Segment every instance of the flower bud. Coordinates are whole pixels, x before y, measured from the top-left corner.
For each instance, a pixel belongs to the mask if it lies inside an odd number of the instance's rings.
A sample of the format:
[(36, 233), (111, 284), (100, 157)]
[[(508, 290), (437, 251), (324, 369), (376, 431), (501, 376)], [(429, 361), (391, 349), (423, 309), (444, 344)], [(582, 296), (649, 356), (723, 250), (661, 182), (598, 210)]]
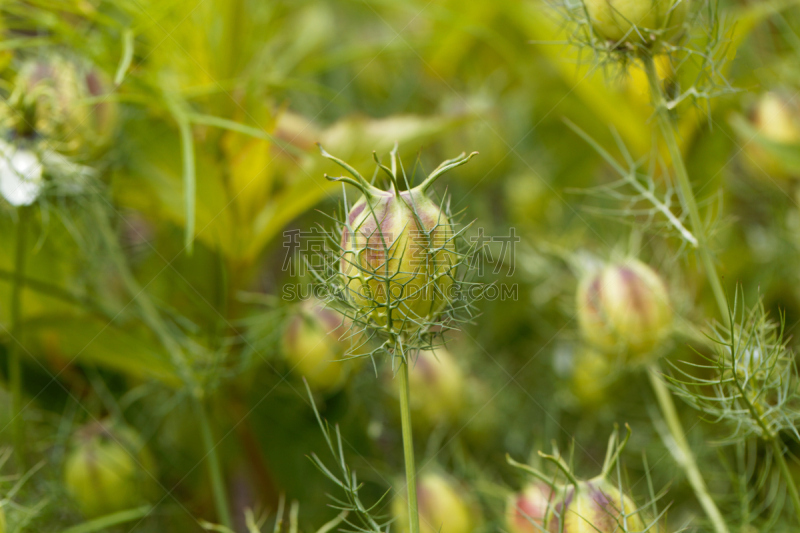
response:
[(86, 517), (94, 517), (128, 509), (143, 502), (152, 488), (153, 481), (154, 461), (147, 449), (143, 447), (137, 435), (127, 428), (112, 428), (108, 423), (96, 422), (81, 428), (76, 435), (75, 447), (67, 457), (65, 465), (65, 486)]
[(767, 92), (760, 97), (753, 109), (750, 118), (754, 136), (748, 132), (744, 149), (747, 156), (745, 160), (755, 175), (761, 176), (765, 174), (771, 178), (781, 178), (786, 179), (800, 175), (800, 167), (793, 156), (800, 145), (800, 107), (793, 100), (778, 92)]
[(447, 350), (440, 347), (433, 351), (420, 351), (416, 359), (411, 362), (409, 370), (410, 406), (416, 420), (432, 425), (456, 420), (464, 407), (465, 376), (453, 355)]
[(547, 531), (554, 533), (621, 533), (625, 531), (645, 531), (645, 523), (639, 515), (638, 510), (631, 498), (620, 492), (618, 488), (604, 479), (595, 479), (579, 483), (575, 486), (570, 486), (563, 490), (563, 497), (551, 509), (547, 519)]
[[(439, 474), (433, 473), (425, 473), (418, 478), (417, 488), (420, 528), (420, 533), (471, 533), (476, 527), (476, 518), (473, 510), (462, 493), (458, 490), (453, 481)], [(409, 532), (408, 521), (408, 506), (404, 491), (398, 491), (399, 496), (393, 500), (392, 510), (400, 533), (405, 533)]]
[(584, 336), (590, 343), (604, 350), (624, 348), (630, 356), (644, 355), (650, 351), (670, 333), (672, 313), (666, 288), (660, 277), (648, 266), (635, 259), (628, 259), (622, 262), (607, 264), (602, 270), (586, 277), (581, 281), (577, 293), (577, 310), (579, 325)]
[(552, 489), (541, 481), (527, 485), (521, 492), (514, 494), (508, 498), (506, 512), (507, 529), (512, 533), (541, 533), (547, 516), (552, 496)]
[(451, 270), (458, 262), (456, 254), (453, 229), (445, 212), (427, 196), (422, 188), (402, 192), (371, 190), (353, 205), (348, 215), (348, 227), (343, 232), (341, 245), (344, 254), (341, 260), (341, 272), (347, 280), (349, 297), (378, 327), (387, 327), (394, 331), (417, 331), (436, 319), (452, 296), (449, 292), (453, 283)]
[(363, 341), (358, 332), (350, 328), (351, 322), (333, 310), (326, 308), (322, 301), (310, 300), (302, 305), (297, 313), (291, 317), (283, 335), (283, 352), (292, 372), (304, 376), (312, 388), (325, 392), (332, 392), (343, 386), (355, 366), (355, 360), (342, 360), (348, 355), (353, 355)]
[(30, 133), (45, 134), (52, 143), (57, 141), (56, 148), (62, 152), (71, 152), (102, 147), (108, 144), (116, 121), (116, 106), (108, 96), (112, 87), (101, 71), (91, 66), (64, 57), (56, 56), (50, 59), (30, 61), (22, 66), (17, 77), (13, 103), (24, 118), (17, 125), (18, 134), (25, 135)]
[(591, 24), (599, 37), (619, 43), (624, 42), (641, 44), (648, 46), (660, 39), (670, 39), (681, 31), (687, 15), (689, 0), (584, 0)]

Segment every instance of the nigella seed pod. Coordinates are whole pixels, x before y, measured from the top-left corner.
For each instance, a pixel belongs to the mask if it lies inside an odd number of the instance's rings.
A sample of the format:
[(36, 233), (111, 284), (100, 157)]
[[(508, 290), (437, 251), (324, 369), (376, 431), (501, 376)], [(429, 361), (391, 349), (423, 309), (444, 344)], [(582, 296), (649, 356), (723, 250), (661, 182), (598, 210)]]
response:
[(547, 519), (547, 531), (554, 533), (610, 533), (637, 532), (645, 530), (645, 524), (639, 513), (638, 509), (631, 498), (623, 493), (616, 486), (601, 478), (585, 481), (562, 489), (563, 496), (552, 506)]
[(15, 89), (8, 103), (17, 110), (13, 115), (21, 117), (16, 126), (16, 134), (23, 137), (35, 134), (47, 136), (49, 141), (61, 152), (89, 151), (106, 146), (110, 140), (116, 122), (117, 112), (116, 105), (111, 95), (111, 84), (102, 71), (83, 61), (60, 56), (55, 56), (45, 60), (39, 59), (27, 62), (20, 68), (15, 84)]
[(311, 387), (322, 392), (332, 392), (342, 387), (351, 373), (355, 370), (356, 360), (343, 360), (349, 355), (354, 355), (362, 347), (363, 337), (351, 327), (352, 323), (333, 310), (325, 307), (324, 303), (318, 300), (309, 300), (299, 307), (298, 311), (290, 318), (284, 333), (282, 341), (283, 354), (292, 372), (305, 377)]
[(746, 143), (744, 143), (745, 161), (753, 175), (761, 177), (787, 179), (800, 175), (800, 169), (795, 156), (800, 145), (800, 107), (793, 98), (778, 91), (764, 93), (756, 103), (750, 115), (750, 121), (753, 131), (746, 133)]
[(414, 391), (410, 399), (410, 406), (413, 413), (415, 422), (430, 426), (455, 421), (463, 410), (465, 402), (465, 375), (454, 356), (446, 349), (440, 347), (433, 351), (421, 350), (416, 358), (412, 357), (409, 368), (409, 388)]
[(349, 228), (343, 232), (342, 249), (346, 251), (341, 261), (341, 272), (348, 280), (348, 292), (361, 308), (367, 310), (376, 324), (383, 327), (412, 330), (429, 322), (436, 317), (447, 303), (452, 282), (450, 271), (457, 263), (453, 231), (447, 216), (423, 191), (405, 191), (398, 194), (392, 191), (380, 191), (371, 196), (364, 196), (352, 206), (348, 218)]
[(628, 259), (621, 262), (608, 264), (598, 272), (585, 277), (580, 283), (577, 293), (577, 311), (580, 328), (584, 336), (590, 343), (603, 350), (624, 349), (630, 357), (642, 356), (648, 353), (670, 333), (672, 312), (666, 287), (658, 274), (645, 264), (635, 259)]
[(592, 410), (602, 407), (608, 399), (608, 389), (614, 377), (612, 364), (605, 355), (593, 349), (589, 348), (577, 355), (574, 359), (570, 384), (570, 389), (583, 409)]
[[(475, 528), (477, 524), (476, 514), (464, 495), (452, 480), (438, 473), (427, 473), (420, 476), (417, 483), (417, 491), (420, 525), (420, 533), (471, 533)], [(408, 508), (404, 490), (398, 492), (399, 496), (393, 500), (392, 509), (398, 531), (402, 533), (408, 533)]]
[(689, 0), (583, 0), (593, 28), (599, 37), (618, 43), (628, 43), (650, 46), (662, 39), (670, 39), (682, 31), (688, 10)]
[(77, 432), (73, 449), (66, 459), (64, 474), (65, 486), (86, 517), (94, 517), (128, 509), (145, 501), (154, 484), (154, 460), (148, 450), (142, 446), (140, 439), (132, 430), (120, 427), (112, 427), (110, 423), (98, 422), (85, 426)]
[(780, 143), (800, 143), (800, 108), (789, 98), (785, 97), (777, 92), (767, 92), (759, 98), (752, 115), (752, 121), (759, 133), (769, 140)]
[(511, 533), (541, 533), (547, 516), (553, 494), (551, 488), (543, 482), (535, 482), (527, 486), (520, 492), (512, 495), (508, 498), (506, 510), (506, 521), (508, 529)]
[(453, 297), (455, 270), (461, 261), (456, 249), (454, 228), (446, 210), (429, 196), (428, 189), (443, 172), (467, 162), (475, 154), (465, 155), (443, 163), (420, 185), (409, 190), (399, 191), (396, 150), (392, 152), (392, 168), (380, 166), (390, 176), (391, 186), (388, 191), (380, 190), (366, 181), (353, 168), (323, 151), (323, 155), (343, 166), (356, 178), (330, 178), (355, 185), (363, 196), (350, 207), (341, 235), (340, 272), (348, 301), (358, 310), (358, 316), (393, 337), (402, 334), (409, 336), (429, 328), (436, 321)]

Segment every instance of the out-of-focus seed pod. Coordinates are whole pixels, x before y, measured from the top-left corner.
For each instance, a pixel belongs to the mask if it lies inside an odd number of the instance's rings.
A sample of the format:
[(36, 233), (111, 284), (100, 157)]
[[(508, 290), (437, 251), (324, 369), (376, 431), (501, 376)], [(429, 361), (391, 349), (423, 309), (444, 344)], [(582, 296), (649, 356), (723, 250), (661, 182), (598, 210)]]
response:
[(614, 485), (603, 479), (593, 479), (563, 489), (559, 499), (551, 508), (546, 521), (547, 531), (554, 533), (622, 533), (626, 531), (645, 531), (645, 524), (639, 513), (638, 509), (631, 498), (623, 493)]
[(782, 143), (795, 143), (800, 142), (800, 106), (776, 92), (766, 92), (757, 102), (752, 118), (753, 123), (759, 133), (772, 141)]
[(0, 508), (0, 533), (5, 533), (6, 531), (7, 525), (5, 513), (1, 505)]
[(558, 213), (559, 202), (553, 200), (549, 190), (542, 180), (536, 178), (536, 174), (532, 172), (509, 176), (504, 182), (505, 203), (508, 208), (508, 215), (513, 222), (536, 223), (542, 223), (549, 217)]
[(434, 351), (421, 351), (415, 361), (411, 363), (409, 370), (409, 385), (411, 392), (410, 403), (416, 421), (432, 425), (444, 422), (451, 422), (457, 419), (464, 407), (465, 376), (454, 356), (447, 350), (443, 348), (438, 348)]
[(142, 445), (138, 435), (128, 428), (114, 427), (107, 423), (97, 421), (82, 428), (76, 433), (73, 448), (66, 460), (64, 473), (65, 486), (86, 517), (95, 517), (127, 509), (146, 501), (153, 488), (155, 467), (152, 455)]
[[(417, 483), (417, 493), (420, 523), (420, 533), (471, 533), (477, 525), (476, 513), (470, 505), (465, 497), (452, 480), (438, 473), (427, 473), (420, 476)], [(405, 491), (399, 491), (400, 495), (393, 500), (392, 509), (397, 525), (397, 530), (401, 533), (408, 533), (408, 509)]]
[(292, 372), (305, 377), (311, 387), (322, 392), (332, 392), (343, 386), (348, 377), (357, 365), (356, 360), (342, 360), (348, 355), (353, 355), (358, 351), (363, 340), (357, 330), (351, 329), (351, 323), (340, 314), (328, 308), (319, 300), (310, 300), (299, 307), (298, 312), (290, 319), (283, 336), (283, 353)]
[(570, 387), (573, 394), (584, 409), (595, 409), (605, 404), (607, 399), (607, 394), (612, 372), (612, 366), (607, 357), (593, 349), (588, 349), (578, 354), (574, 359)]
[(635, 259), (628, 259), (623, 261), (609, 264), (599, 271), (586, 277), (581, 281), (577, 293), (577, 311), (580, 328), (584, 336), (590, 343), (603, 350), (623, 349), (633, 358), (647, 354), (670, 333), (672, 312), (666, 287), (658, 274), (648, 266)]
[(496, 392), (489, 381), (484, 381), (485, 376), (479, 377), (468, 372), (465, 377), (464, 398), (465, 405), (458, 415), (462, 420), (469, 419), (469, 423), (465, 424), (464, 435), (479, 449), (489, 449), (494, 443), (506, 437), (501, 429), (505, 423), (502, 416), (503, 406), (494, 401)]
[(547, 516), (552, 497), (552, 489), (547, 485), (541, 482), (528, 484), (521, 492), (512, 495), (508, 498), (506, 510), (506, 521), (508, 530), (512, 533), (541, 533)]
[(116, 122), (116, 104), (110, 95), (111, 85), (102, 72), (83, 62), (59, 56), (31, 61), (20, 67), (11, 101), (24, 118), (16, 123), (17, 134), (23, 136), (34, 133), (45, 136), (60, 151), (66, 153), (91, 150), (106, 146), (109, 142)]
[(352, 206), (348, 215), (348, 227), (343, 232), (341, 245), (344, 252), (341, 262), (341, 272), (347, 281), (349, 297), (378, 327), (388, 327), (395, 331), (415, 332), (436, 319), (451, 298), (449, 293), (453, 282), (451, 269), (458, 263), (455, 246), (453, 229), (446, 214), (426, 193), (424, 189), (419, 188), (398, 193), (391, 191), (369, 190)]
[(785, 179), (800, 176), (800, 165), (795, 154), (800, 148), (800, 104), (795, 100), (777, 91), (764, 93), (758, 100), (751, 113), (750, 120), (755, 136), (749, 135), (744, 144), (745, 162), (756, 176), (766, 175), (771, 178)]
[(681, 32), (687, 15), (689, 0), (583, 0), (594, 30), (601, 38), (620, 43), (629, 43), (649, 46), (663, 39), (669, 40)]

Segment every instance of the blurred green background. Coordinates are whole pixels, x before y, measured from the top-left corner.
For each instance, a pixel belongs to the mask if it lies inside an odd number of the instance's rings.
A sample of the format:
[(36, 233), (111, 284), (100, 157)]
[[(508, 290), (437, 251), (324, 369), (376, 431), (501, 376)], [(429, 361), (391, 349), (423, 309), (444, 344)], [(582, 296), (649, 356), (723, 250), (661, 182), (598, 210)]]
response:
[[(657, 143), (646, 81), (639, 67), (599, 64), (590, 51), (570, 44), (569, 23), (555, 7), (535, 0), (465, 1), (13, 0), (0, 3), (0, 75), (4, 152), (23, 149), (37, 156), (42, 168), (36, 201), (25, 207), (5, 192), (0, 200), (0, 357), (6, 385), (13, 356), (22, 360), (22, 424), (13, 421), (11, 396), (4, 385), (0, 438), (7, 449), (0, 482), (9, 531), (62, 531), (91, 518), (65, 486), (64, 466), (92, 423), (127, 428), (134, 454), (147, 453), (146, 488), (136, 487), (129, 506), (150, 505), (109, 531), (197, 531), (216, 517), (196, 405), (205, 406), (237, 532), (245, 528), (245, 509), (274, 516), (280, 496), (299, 501), (299, 529), (313, 532), (337, 514), (327, 493), (340, 496), (306, 456), (328, 453), (299, 374), (288, 355), (284, 332), (298, 312), (298, 302), (284, 299), (286, 284), (308, 287), (310, 275), (286, 267), (290, 232), (332, 225), (329, 216), (341, 208), (342, 188), (322, 176), (339, 172), (319, 155), (315, 142), (371, 177), (373, 150), (385, 156), (397, 140), (406, 170), (417, 176), (463, 151), (481, 154), (436, 183), (437, 193), (449, 196), (452, 209), (489, 237), (520, 236), (512, 252), (493, 240), (481, 280), (513, 288), (514, 297), (477, 302), (481, 316), (448, 338), (449, 378), (457, 381), (446, 409), (418, 415), (416, 450), (421, 468), (448, 472), (474, 511), (474, 531), (504, 530), (505, 498), (524, 483), (520, 472), (506, 464), (505, 453), (525, 461), (555, 441), (561, 450), (573, 448), (575, 469), (583, 478), (596, 475), (613, 425), (629, 423), (634, 433), (622, 459), (633, 498), (648, 500), (646, 471), (666, 507), (670, 532), (688, 524), (702, 531), (702, 512), (658, 434), (660, 418), (643, 372), (590, 359), (576, 329), (574, 295), (583, 264), (634, 253), (665, 277), (678, 319), (663, 357), (692, 359), (690, 344), (717, 308), (694, 255), (639, 204), (595, 188), (617, 179), (609, 165), (564, 122), (573, 122), (619, 159), (657, 160), (664, 149)], [(732, 88), (710, 101), (688, 99), (674, 110), (690, 175), (709, 225), (726, 291), (741, 283), (747, 298), (784, 312), (790, 337), (800, 317), (796, 151), (766, 162), (751, 120), (755, 103), (768, 90), (787, 95), (797, 108), (800, 10), (793, 1), (721, 1), (715, 63)], [(335, 386), (315, 386), (315, 401), (323, 417), (341, 427), (347, 459), (364, 484), (364, 500), (373, 502), (398, 482), (403, 470), (397, 402), (385, 361), (353, 368)], [(710, 489), (733, 522), (741, 511), (736, 486), (736, 448), (714, 445), (731, 431), (677, 404)], [(683, 92), (697, 82), (697, 69), (661, 61), (665, 86)], [(11, 453), (15, 425), (23, 431), (24, 458)], [(667, 189), (660, 165), (652, 165), (653, 183), (661, 195)], [(690, 38), (710, 41), (701, 28)]]

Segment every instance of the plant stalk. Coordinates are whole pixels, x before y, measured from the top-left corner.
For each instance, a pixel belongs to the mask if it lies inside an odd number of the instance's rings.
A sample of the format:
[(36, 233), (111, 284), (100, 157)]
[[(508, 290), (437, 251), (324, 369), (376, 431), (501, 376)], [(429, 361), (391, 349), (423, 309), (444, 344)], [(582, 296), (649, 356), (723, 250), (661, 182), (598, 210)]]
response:
[(195, 405), (200, 423), (203, 441), (206, 451), (211, 481), (217, 516), (222, 524), (230, 528), (232, 524), (224, 481), (222, 475), (222, 470), (217, 452), (207, 411), (200, 398), (194, 397)]
[(786, 483), (798, 521), (800, 522), (800, 493), (787, 463), (781, 446), (781, 442), (777, 436), (773, 436), (770, 440), (773, 448), (775, 459), (778, 463), (782, 475)]
[[(691, 183), (678, 142), (678, 136), (667, 105), (652, 55), (649, 51), (645, 51), (640, 55), (647, 77), (651, 94), (651, 99), (660, 129), (669, 153), (678, 183), (678, 188), (683, 205), (688, 210), (691, 226), (697, 240), (697, 251), (699, 255), (719, 309), (722, 322), (727, 325), (729, 321), (729, 311), (726, 297), (708, 245), (708, 240)], [(710, 495), (698, 468), (695, 457), (688, 443), (669, 390), (661, 378), (660, 368), (654, 364), (648, 371), (652, 387), (675, 444), (679, 450), (671, 450), (676, 461), (683, 469), (700, 503), (713, 525), (716, 533), (727, 533), (729, 530), (719, 510)]]
[(20, 338), (22, 307), (22, 293), (24, 286), (25, 269), (26, 265), (27, 229), (31, 208), (23, 205), (18, 212), (19, 217), (16, 235), (15, 266), (10, 305), (10, 331), (11, 339), (9, 351), (9, 382), (12, 398), (12, 436), (16, 457), (21, 467), (25, 466), (25, 448), (24, 427), (22, 415), (22, 371)]
[(645, 68), (650, 88), (652, 102), (660, 129), (670, 155), (675, 173), (678, 182), (680, 195), (684, 205), (688, 211), (691, 225), (698, 242), (696, 251), (699, 255), (719, 308), (722, 322), (728, 326), (729, 313), (727, 300), (712, 256), (708, 244), (708, 240), (681, 151), (678, 142), (678, 136), (669, 112), (653, 58), (651, 52), (644, 52), (640, 56)]
[[(689, 213), (690, 221), (698, 242), (697, 250), (700, 257), (720, 311), (722, 321), (727, 327), (731, 327), (728, 303), (708, 245), (708, 240), (678, 142), (675, 127), (671, 119), (652, 55), (645, 51), (641, 56), (647, 76), (652, 96), (652, 101), (660, 128), (673, 164), (683, 202)], [(680, 425), (669, 391), (658, 375), (658, 368), (650, 368), (650, 379), (673, 437), (679, 447), (685, 450), (685, 462), (683, 466), (701, 503), (718, 531), (728, 531), (718, 511), (708, 494)], [(777, 437), (773, 436), (770, 440), (776, 458), (790, 494), (795, 511), (800, 519), (800, 494), (789, 469)]]
[(419, 533), (420, 529), (417, 496), (416, 470), (415, 465), (409, 399), (410, 395), (408, 362), (404, 360), (400, 363), (399, 376), (399, 387), (402, 431), (406, 476), (408, 509), (409, 515), (409, 533)]
[(653, 363), (647, 371), (653, 390), (674, 442), (678, 449), (669, 448), (675, 460), (684, 471), (701, 505), (714, 526), (714, 530), (718, 533), (729, 533), (729, 529), (708, 490), (697, 465), (694, 455), (688, 443), (669, 389), (661, 378), (661, 371), (657, 363)]
[(221, 467), (207, 411), (203, 401), (203, 391), (181, 347), (168, 331), (157, 309), (147, 294), (139, 285), (119, 248), (105, 214), (99, 208), (95, 214), (101, 234), (109, 250), (110, 255), (126, 289), (138, 305), (144, 321), (157, 337), (168, 353), (184, 384), (188, 389), (197, 414), (203, 440), (218, 520), (226, 527), (231, 528), (232, 524)]

